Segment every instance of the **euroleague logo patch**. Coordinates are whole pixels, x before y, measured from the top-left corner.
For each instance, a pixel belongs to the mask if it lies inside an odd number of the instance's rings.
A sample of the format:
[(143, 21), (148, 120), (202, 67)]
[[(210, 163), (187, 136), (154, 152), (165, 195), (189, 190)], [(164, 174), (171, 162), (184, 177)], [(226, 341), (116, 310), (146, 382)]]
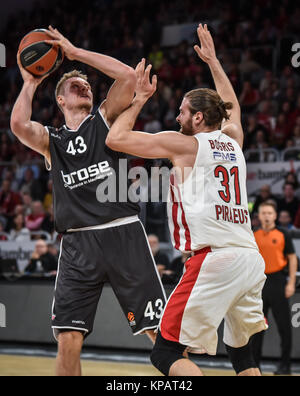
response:
[(131, 327), (136, 326), (135, 315), (131, 312), (129, 312), (127, 317), (130, 323), (130, 325)]

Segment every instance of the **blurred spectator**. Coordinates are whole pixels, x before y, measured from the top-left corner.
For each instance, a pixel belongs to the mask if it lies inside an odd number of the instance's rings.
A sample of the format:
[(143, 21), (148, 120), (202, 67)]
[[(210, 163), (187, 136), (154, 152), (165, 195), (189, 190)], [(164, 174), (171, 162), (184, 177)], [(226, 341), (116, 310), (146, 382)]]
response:
[(48, 210), (47, 209), (46, 215), (41, 225), (41, 230), (46, 232), (52, 235), (55, 230), (55, 224), (54, 215), (53, 206), (52, 204)]
[(51, 273), (52, 275), (56, 275), (58, 263), (57, 262), (57, 258), (50, 253), (49, 252), (47, 244), (44, 240), (38, 240), (36, 243), (34, 252), (32, 253), (30, 262), (29, 263), (25, 270), (26, 273), (34, 274)]
[(150, 133), (157, 133), (162, 131), (162, 126), (159, 120), (155, 119), (153, 114), (150, 114), (149, 113), (147, 122), (146, 122), (144, 127), (144, 131)]
[(257, 120), (259, 124), (263, 126), (266, 130), (270, 132), (274, 124), (274, 118), (273, 113), (272, 104), (270, 100), (266, 100), (262, 102), (261, 102), (259, 106), (258, 107)]
[(5, 222), (1, 220), (1, 217), (0, 219), (0, 241), (7, 241), (7, 238), (5, 234), (4, 236), (5, 232)]
[(26, 193), (31, 195), (31, 190), (32, 184), (34, 180), (34, 175), (33, 171), (29, 166), (25, 171), (23, 179), (20, 184), (19, 189), (20, 192), (22, 193)]
[(289, 212), (287, 211), (281, 211), (279, 214), (278, 219), (278, 223), (279, 227), (289, 230), (291, 230), (295, 229), (294, 225), (293, 225), (291, 216)]
[(284, 113), (280, 113), (277, 118), (275, 127), (272, 131), (271, 139), (272, 141), (272, 146), (278, 149), (283, 149), (285, 145), (285, 143), (289, 136), (289, 132), (286, 117)]
[(48, 211), (51, 207), (53, 203), (53, 182), (50, 178), (47, 184), (47, 192), (45, 196), (43, 201), (43, 205), (46, 211)]
[(293, 130), (292, 134), (293, 138), (292, 137), (294, 146), (298, 147), (299, 149), (300, 147), (300, 126), (298, 125), (296, 125)]
[(13, 226), (11, 230), (10, 231), (10, 236), (11, 240), (13, 240), (17, 242), (26, 242), (30, 241), (30, 232), (25, 226), (25, 219), (23, 214), (17, 214), (13, 220)]
[(255, 139), (255, 147), (262, 150), (263, 149), (268, 148), (268, 144), (265, 131), (263, 129), (259, 129), (256, 134)]
[(295, 188), (293, 184), (289, 183), (285, 183), (283, 187), (283, 198), (278, 200), (278, 212), (284, 211), (288, 211), (290, 214), (293, 223), (294, 223), (299, 206), (299, 200), (295, 195)]
[(162, 65), (164, 56), (163, 52), (156, 43), (152, 46), (152, 50), (149, 55), (148, 60), (149, 58), (149, 63), (153, 65), (153, 69), (156, 71), (159, 70)]
[(266, 90), (271, 88), (274, 81), (274, 77), (272, 71), (268, 70), (265, 73), (264, 77), (261, 81), (259, 88), (260, 92), (265, 92)]
[(260, 192), (256, 199), (253, 209), (252, 213), (257, 213), (258, 211), (259, 206), (266, 201), (270, 200), (274, 200), (276, 203), (276, 199), (274, 195), (272, 195), (271, 188), (271, 186), (269, 185), (265, 185), (261, 187)]
[(21, 181), (20, 188), (20, 192), (24, 194), (25, 193), (30, 194), (34, 201), (35, 200), (43, 200), (44, 198), (44, 193), (41, 182), (39, 179), (35, 179), (34, 174), (34, 173), (31, 167), (29, 167), (25, 170), (23, 180)]
[(59, 259), (59, 249), (55, 246), (57, 245), (52, 244), (48, 244), (48, 252), (56, 259), (57, 263)]
[(15, 208), (18, 204), (21, 204), (21, 198), (19, 194), (12, 191), (11, 188), (11, 182), (8, 180), (4, 180), (0, 191), (0, 215), (2, 215), (8, 217), (12, 216), (14, 212)]
[(32, 203), (33, 201), (31, 195), (28, 193), (23, 193), (22, 196), (23, 203), (24, 209), (24, 215), (27, 216), (31, 214), (32, 210)]
[(245, 148), (248, 149), (253, 144), (255, 144), (256, 136), (256, 135), (259, 130), (263, 130), (266, 134), (267, 132), (262, 125), (259, 124), (256, 116), (252, 115), (249, 115), (247, 121), (247, 126), (245, 129)]
[(148, 239), (151, 250), (159, 273), (162, 278), (164, 273), (168, 268), (169, 266), (169, 260), (167, 255), (161, 252), (160, 251), (160, 242), (157, 236), (155, 235), (148, 235)]
[(293, 184), (294, 187), (296, 192), (295, 192), (298, 199), (300, 200), (300, 185), (299, 183), (297, 174), (294, 172), (289, 172), (286, 177), (285, 179), (285, 183), (288, 183)]
[(296, 191), (299, 187), (299, 183), (297, 175), (295, 172), (289, 172), (286, 177), (285, 179), (285, 183), (288, 183), (293, 184), (293, 185)]
[(300, 206), (296, 214), (294, 222), (294, 226), (296, 229), (300, 229)]
[(26, 227), (31, 231), (40, 231), (41, 229), (42, 224), (46, 216), (45, 213), (42, 203), (43, 202), (38, 201), (34, 201), (36, 202), (33, 202), (31, 207), (32, 211), (30, 215), (26, 216), (25, 221)]
[(184, 266), (187, 260), (189, 259), (190, 255), (189, 253), (182, 253), (180, 257), (175, 258), (171, 263), (168, 270), (164, 271), (164, 274), (162, 280), (164, 284), (178, 284), (182, 276), (183, 276)]
[(239, 99), (240, 104), (243, 108), (244, 111), (248, 112), (253, 111), (258, 103), (260, 97), (259, 96), (259, 92), (257, 89), (253, 88), (250, 82), (246, 81), (244, 84), (242, 92)]

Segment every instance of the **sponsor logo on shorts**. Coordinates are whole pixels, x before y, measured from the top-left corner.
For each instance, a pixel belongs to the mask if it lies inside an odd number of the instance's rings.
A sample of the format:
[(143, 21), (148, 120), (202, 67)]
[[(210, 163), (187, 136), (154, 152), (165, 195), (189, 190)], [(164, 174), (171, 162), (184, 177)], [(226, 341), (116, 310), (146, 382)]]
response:
[(53, 322), (56, 318), (56, 315), (52, 315), (52, 320)]
[(85, 325), (85, 322), (83, 321), (76, 321), (74, 320), (73, 319), (72, 324), (79, 325)]
[(131, 327), (136, 326), (135, 315), (131, 312), (129, 312), (128, 315), (128, 319)]

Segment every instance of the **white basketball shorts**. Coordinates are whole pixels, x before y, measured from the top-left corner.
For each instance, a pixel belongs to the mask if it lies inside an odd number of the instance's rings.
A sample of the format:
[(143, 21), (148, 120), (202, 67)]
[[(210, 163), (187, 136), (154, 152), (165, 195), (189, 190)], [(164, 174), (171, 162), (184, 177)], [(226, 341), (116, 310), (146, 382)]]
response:
[(263, 313), (262, 290), (266, 279), (264, 259), (256, 249), (237, 248), (216, 249), (206, 248), (198, 252), (186, 263), (183, 277), (170, 297), (160, 324), (161, 335), (167, 340), (186, 345), (191, 353), (205, 353), (216, 356), (218, 340), (218, 335), (217, 331), (224, 318), (225, 320), (224, 339), (225, 344), (234, 348), (239, 348), (247, 345), (251, 336), (268, 328)]

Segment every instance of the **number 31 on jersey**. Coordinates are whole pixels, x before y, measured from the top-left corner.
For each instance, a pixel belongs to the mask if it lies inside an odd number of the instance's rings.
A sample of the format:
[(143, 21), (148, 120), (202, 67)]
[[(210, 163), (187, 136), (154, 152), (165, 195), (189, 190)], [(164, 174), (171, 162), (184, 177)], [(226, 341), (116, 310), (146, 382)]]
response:
[(67, 152), (67, 153), (72, 155), (74, 156), (77, 154), (82, 154), (87, 151), (87, 147), (84, 141), (83, 137), (79, 136), (74, 140), (76, 141), (71, 140), (68, 145)]

